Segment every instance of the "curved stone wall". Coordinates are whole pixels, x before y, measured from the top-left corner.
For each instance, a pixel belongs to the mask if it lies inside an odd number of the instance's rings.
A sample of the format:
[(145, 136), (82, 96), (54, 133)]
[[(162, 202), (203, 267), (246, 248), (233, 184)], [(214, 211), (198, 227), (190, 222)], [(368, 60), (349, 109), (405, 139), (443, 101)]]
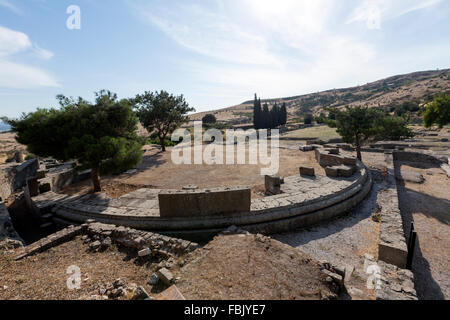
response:
[(223, 215), (173, 218), (161, 218), (159, 212), (158, 195), (169, 190), (141, 189), (123, 196), (117, 199), (110, 199), (105, 194), (89, 195), (78, 197), (68, 197), (59, 201), (52, 211), (57, 221), (66, 221), (70, 223), (82, 223), (89, 219), (94, 219), (100, 222), (131, 227), (176, 236), (197, 239), (202, 236), (208, 237), (230, 226), (235, 225), (252, 232), (258, 232), (267, 234), (285, 231), (313, 224), (344, 213), (364, 199), (370, 190), (372, 183), (368, 169), (359, 161), (357, 165), (358, 171), (350, 178), (332, 178), (323, 176), (311, 177), (292, 176), (285, 178), (285, 183), (281, 185), (282, 194), (252, 200), (250, 211), (223, 216)]

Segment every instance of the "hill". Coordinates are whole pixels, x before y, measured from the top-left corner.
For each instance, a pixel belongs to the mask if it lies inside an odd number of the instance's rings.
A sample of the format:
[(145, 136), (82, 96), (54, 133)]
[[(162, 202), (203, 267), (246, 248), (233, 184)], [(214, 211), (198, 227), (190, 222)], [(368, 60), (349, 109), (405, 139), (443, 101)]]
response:
[[(436, 94), (450, 91), (450, 68), (445, 70), (425, 71), (418, 72), (402, 75), (398, 75), (363, 85), (354, 87), (339, 89), (333, 89), (321, 92), (282, 98), (264, 99), (262, 103), (266, 103), (270, 106), (276, 103), (286, 103), (288, 108), (289, 116), (291, 119), (308, 112), (318, 115), (322, 112), (324, 107), (341, 108), (345, 106), (364, 105), (371, 107), (390, 108), (401, 104), (405, 102), (413, 102), (421, 105), (432, 100)], [(191, 120), (200, 120), (205, 115), (209, 113), (214, 114), (219, 121), (235, 124), (251, 122), (252, 116), (253, 100), (249, 100), (239, 105), (233, 106), (228, 108), (194, 114), (190, 116)]]

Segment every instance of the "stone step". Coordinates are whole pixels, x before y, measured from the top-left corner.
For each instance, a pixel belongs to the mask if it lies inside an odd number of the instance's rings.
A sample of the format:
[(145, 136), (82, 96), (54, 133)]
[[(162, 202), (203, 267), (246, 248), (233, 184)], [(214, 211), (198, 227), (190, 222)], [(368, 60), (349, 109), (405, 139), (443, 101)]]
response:
[(46, 222), (48, 223), (44, 223), (40, 225), (40, 229), (46, 229), (50, 228), (54, 226), (53, 222)]

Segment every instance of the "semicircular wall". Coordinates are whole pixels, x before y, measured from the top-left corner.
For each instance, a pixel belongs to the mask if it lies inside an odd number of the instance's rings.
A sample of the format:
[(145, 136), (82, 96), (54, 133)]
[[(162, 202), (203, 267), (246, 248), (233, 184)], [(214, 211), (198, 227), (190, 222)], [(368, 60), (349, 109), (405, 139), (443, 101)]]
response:
[(56, 221), (62, 223), (83, 223), (90, 218), (99, 222), (152, 231), (179, 237), (200, 239), (209, 237), (232, 225), (236, 225), (245, 230), (267, 234), (282, 232), (311, 225), (345, 213), (364, 199), (371, 189), (372, 181), (368, 169), (359, 161), (356, 173), (350, 178), (332, 178), (324, 176), (308, 177), (295, 176), (287, 177), (281, 187), (282, 194), (252, 200), (250, 211), (237, 214), (181, 218), (163, 218), (159, 216), (158, 193), (168, 190), (146, 189), (141, 189), (123, 196), (117, 199), (108, 198), (105, 194), (98, 194), (74, 197), (68, 197), (57, 204), (52, 210)]

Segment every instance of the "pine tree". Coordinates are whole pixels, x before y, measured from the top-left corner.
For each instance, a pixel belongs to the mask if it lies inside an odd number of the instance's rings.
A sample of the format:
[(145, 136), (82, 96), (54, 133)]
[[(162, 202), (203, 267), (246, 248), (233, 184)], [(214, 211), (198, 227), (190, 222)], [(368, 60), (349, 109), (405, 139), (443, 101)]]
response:
[(254, 127), (256, 130), (261, 129), (261, 113), (262, 113), (260, 100), (258, 100), (257, 95), (258, 94), (255, 94), (254, 107), (254, 116), (253, 121)]
[(271, 127), (272, 129), (277, 128), (280, 124), (280, 110), (276, 102), (272, 108), (270, 116), (271, 116)]
[(286, 103), (283, 103), (281, 108), (280, 111), (280, 125), (285, 125), (287, 122), (287, 112)]
[(270, 114), (269, 108), (267, 103), (265, 103), (263, 107), (262, 114), (262, 129), (269, 129), (271, 125)]

